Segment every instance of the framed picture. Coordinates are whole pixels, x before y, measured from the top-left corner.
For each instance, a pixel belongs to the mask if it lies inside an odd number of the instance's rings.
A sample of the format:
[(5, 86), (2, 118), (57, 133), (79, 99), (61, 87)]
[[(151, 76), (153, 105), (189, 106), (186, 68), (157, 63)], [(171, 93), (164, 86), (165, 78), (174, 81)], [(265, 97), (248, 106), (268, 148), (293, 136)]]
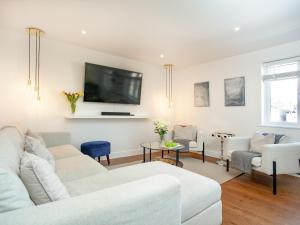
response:
[(195, 83), (194, 86), (194, 106), (199, 107), (209, 107), (210, 105), (209, 87), (209, 82), (202, 82), (200, 83)]
[(225, 102), (225, 106), (245, 106), (245, 77), (235, 77), (237, 78), (233, 78), (225, 79), (224, 82)]

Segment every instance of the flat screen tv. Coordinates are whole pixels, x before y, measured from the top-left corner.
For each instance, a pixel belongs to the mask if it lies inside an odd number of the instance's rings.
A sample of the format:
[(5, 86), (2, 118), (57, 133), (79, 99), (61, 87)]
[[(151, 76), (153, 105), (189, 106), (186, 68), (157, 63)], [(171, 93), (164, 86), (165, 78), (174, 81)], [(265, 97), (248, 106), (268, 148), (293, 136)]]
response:
[(85, 71), (84, 94), (84, 101), (87, 102), (119, 103), (124, 104), (134, 104), (139, 105), (140, 103), (142, 83), (142, 73), (136, 72), (115, 68), (99, 65), (89, 63), (85, 63)]

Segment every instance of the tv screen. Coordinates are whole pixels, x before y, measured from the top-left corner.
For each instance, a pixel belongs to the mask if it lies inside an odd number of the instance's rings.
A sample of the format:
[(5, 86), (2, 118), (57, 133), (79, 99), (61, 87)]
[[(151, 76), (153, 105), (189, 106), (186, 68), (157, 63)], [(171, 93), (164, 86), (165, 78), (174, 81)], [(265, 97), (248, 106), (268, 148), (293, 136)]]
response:
[(89, 63), (85, 63), (85, 72), (84, 95), (84, 101), (89, 102), (119, 103), (124, 104), (140, 104), (141, 91), (142, 83), (142, 73), (136, 72), (120, 69), (99, 65)]

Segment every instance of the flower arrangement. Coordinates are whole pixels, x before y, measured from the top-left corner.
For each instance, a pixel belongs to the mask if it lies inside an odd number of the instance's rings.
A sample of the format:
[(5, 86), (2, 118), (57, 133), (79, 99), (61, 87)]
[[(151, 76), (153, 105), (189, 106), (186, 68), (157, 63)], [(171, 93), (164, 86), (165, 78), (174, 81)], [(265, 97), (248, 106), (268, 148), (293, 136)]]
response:
[(67, 98), (68, 102), (69, 101), (71, 108), (71, 112), (74, 114), (76, 110), (76, 103), (79, 98), (83, 96), (83, 92), (69, 92), (63, 91), (63, 93)]
[(168, 125), (165, 123), (161, 121), (157, 121), (159, 120), (155, 121), (154, 122), (154, 127), (155, 125), (154, 132), (158, 134), (159, 134), (160, 139), (161, 143), (164, 139), (165, 134), (167, 134), (168, 130)]

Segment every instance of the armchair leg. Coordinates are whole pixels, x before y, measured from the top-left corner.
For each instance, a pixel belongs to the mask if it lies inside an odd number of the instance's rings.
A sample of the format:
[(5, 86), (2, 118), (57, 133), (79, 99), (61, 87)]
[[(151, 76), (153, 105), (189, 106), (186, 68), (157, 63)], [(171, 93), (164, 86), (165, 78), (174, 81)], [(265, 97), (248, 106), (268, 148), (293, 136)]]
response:
[(203, 163), (205, 162), (205, 145), (203, 141), (203, 150), (202, 151)]
[(226, 171), (229, 172), (229, 159), (227, 159), (226, 162)]
[[(299, 168), (300, 166), (300, 159), (298, 159), (299, 161)], [(300, 173), (296, 173), (299, 175), (300, 175)]]
[(273, 161), (273, 176), (272, 174), (273, 180), (273, 195), (276, 195), (277, 193), (277, 181), (276, 166), (276, 161)]

